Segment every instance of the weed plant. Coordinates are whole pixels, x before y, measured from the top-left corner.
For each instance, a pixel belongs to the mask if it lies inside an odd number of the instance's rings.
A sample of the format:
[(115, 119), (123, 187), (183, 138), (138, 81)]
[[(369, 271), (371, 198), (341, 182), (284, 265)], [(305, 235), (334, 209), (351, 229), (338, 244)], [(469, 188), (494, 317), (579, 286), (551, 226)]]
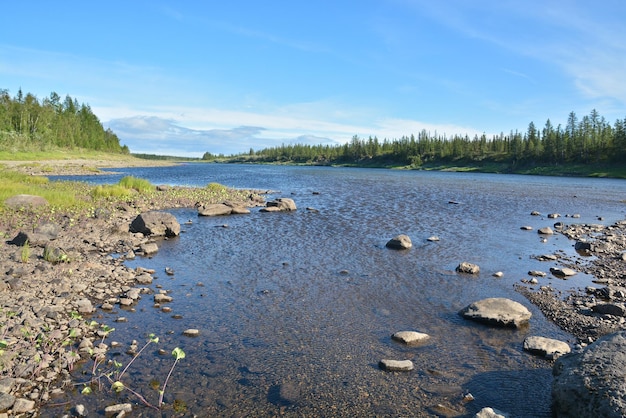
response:
[[(104, 370), (100, 367), (105, 364), (106, 357), (105, 352), (98, 349), (93, 349), (89, 352), (94, 360), (92, 368), (92, 377), (90, 381), (86, 383), (81, 383), (84, 387), (81, 392), (84, 395), (90, 395), (93, 391), (92, 387), (103, 388), (102, 381), (108, 381), (111, 385), (109, 389), (116, 393), (120, 393), (125, 390), (135, 396), (146, 406), (156, 410), (161, 410), (164, 405), (164, 397), (167, 386), (173, 371), (178, 362), (185, 358), (185, 353), (181, 348), (177, 347), (172, 351), (174, 361), (166, 377), (162, 387), (158, 388), (159, 397), (156, 405), (152, 404), (141, 394), (136, 390), (132, 389), (130, 385), (123, 382), (122, 379), (130, 367), (139, 357), (150, 344), (155, 344), (159, 342), (159, 338), (152, 334), (150, 334), (147, 341), (141, 349), (135, 353), (126, 366), (122, 368), (123, 364), (115, 360), (110, 360), (106, 364), (110, 367)], [(102, 325), (104, 331), (102, 340), (115, 329)]]

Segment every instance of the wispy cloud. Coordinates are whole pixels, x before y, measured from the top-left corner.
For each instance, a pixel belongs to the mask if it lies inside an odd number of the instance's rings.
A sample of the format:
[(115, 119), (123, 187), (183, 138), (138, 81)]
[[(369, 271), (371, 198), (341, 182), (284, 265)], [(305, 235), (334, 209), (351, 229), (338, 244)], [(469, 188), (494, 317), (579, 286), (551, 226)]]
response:
[[(589, 98), (610, 98), (626, 105), (626, 85), (623, 81), (626, 70), (626, 27), (623, 23), (623, 17), (626, 13), (626, 2), (612, 1), (604, 7), (595, 3), (580, 1), (566, 5), (543, 1), (519, 2), (501, 2), (497, 4), (490, 2), (433, 2), (418, 0), (408, 0), (406, 4), (422, 13), (426, 12), (433, 19), (453, 30), (468, 37), (478, 39), (501, 48), (558, 67), (578, 89), (580, 93)], [(523, 75), (523, 70), (509, 69), (510, 74)]]

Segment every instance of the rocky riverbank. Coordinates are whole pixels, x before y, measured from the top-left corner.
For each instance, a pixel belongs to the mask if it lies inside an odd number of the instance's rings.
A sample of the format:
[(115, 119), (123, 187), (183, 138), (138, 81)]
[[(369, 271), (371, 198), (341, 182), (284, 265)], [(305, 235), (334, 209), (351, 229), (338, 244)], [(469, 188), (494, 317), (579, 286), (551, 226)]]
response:
[(542, 310), (545, 316), (565, 330), (577, 337), (581, 345), (586, 345), (607, 334), (626, 329), (626, 221), (621, 221), (612, 225), (590, 224), (573, 224), (554, 229), (570, 239), (577, 252), (577, 257), (563, 257), (559, 259), (559, 264), (575, 271), (592, 275), (594, 282), (582, 289), (573, 289), (565, 295), (548, 286), (542, 286), (537, 289), (519, 285), (517, 289)]
[(0, 273), (0, 371), (0, 417), (35, 416), (43, 403), (54, 403), (55, 398), (73, 385), (70, 373), (76, 363), (90, 358), (108, 347), (102, 343), (108, 330), (99, 323), (99, 310), (117, 304), (131, 306), (143, 293), (151, 291), (145, 285), (151, 282), (153, 272), (145, 269), (130, 269), (123, 264), (125, 259), (158, 243), (152, 236), (131, 231), (130, 225), (140, 213), (228, 201), (239, 206), (258, 206), (264, 199), (254, 192), (227, 189), (211, 194), (193, 188), (159, 187), (157, 191), (121, 201), (101, 201), (96, 209), (82, 213), (61, 213), (49, 207), (23, 207), (4, 211), (0, 220)]

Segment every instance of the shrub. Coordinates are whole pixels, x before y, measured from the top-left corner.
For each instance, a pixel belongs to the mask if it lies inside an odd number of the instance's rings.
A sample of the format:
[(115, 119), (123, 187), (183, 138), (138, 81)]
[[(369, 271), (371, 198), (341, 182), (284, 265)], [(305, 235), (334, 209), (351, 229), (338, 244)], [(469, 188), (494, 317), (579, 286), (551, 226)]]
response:
[(214, 182), (210, 183), (205, 187), (210, 191), (215, 192), (222, 192), (227, 190), (227, 187), (221, 184)]

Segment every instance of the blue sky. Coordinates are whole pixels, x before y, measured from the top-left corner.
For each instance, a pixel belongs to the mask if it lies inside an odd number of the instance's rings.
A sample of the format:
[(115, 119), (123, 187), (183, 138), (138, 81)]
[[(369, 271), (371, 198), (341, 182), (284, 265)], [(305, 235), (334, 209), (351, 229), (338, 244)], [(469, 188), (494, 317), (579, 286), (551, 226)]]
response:
[(355, 136), (395, 139), (425, 130), (442, 134), (496, 134), (516, 130), (525, 131), (532, 120), (540, 129), (549, 117), (553, 125), (564, 124), (571, 110), (581, 117), (595, 109), (611, 123), (626, 116), (626, 2), (622, 0), (524, 0), (460, 0), (172, 1), (3, 1), (0, 31), (0, 86), (14, 96), (19, 88), (42, 99), (54, 91), (90, 105), (105, 127), (110, 127), (133, 152), (201, 157), (205, 151), (230, 155), (289, 143), (342, 144)]

